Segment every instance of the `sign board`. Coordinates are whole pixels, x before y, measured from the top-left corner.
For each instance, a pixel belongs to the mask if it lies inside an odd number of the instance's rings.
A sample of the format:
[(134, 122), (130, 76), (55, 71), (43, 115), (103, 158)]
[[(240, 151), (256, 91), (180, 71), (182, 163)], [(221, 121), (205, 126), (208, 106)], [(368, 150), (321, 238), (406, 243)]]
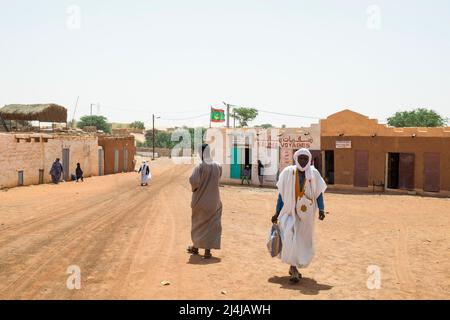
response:
[(304, 148), (311, 149), (312, 145), (314, 141), (312, 137), (306, 137), (304, 138), (300, 135), (286, 135), (280, 138), (279, 139), (279, 143), (282, 149), (297, 149)]
[(351, 141), (336, 141), (336, 149), (347, 149), (351, 148)]

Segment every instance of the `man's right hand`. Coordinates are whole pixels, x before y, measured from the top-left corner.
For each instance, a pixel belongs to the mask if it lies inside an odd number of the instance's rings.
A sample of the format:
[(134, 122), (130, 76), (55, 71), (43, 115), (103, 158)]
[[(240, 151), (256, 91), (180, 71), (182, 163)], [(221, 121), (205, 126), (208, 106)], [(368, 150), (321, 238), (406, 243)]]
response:
[(277, 223), (278, 219), (278, 214), (275, 214), (272, 218), (272, 220), (271, 218), (272, 223)]

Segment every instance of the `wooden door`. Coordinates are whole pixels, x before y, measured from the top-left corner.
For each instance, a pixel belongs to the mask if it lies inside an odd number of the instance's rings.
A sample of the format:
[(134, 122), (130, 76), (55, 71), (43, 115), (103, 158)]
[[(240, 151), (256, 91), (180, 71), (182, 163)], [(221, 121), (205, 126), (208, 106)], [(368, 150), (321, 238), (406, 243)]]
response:
[(414, 182), (415, 154), (405, 153), (400, 153), (399, 160), (399, 188), (407, 190), (414, 190), (415, 187)]
[(354, 186), (359, 187), (368, 187), (368, 165), (369, 155), (368, 151), (362, 150), (356, 150), (355, 153), (354, 179)]
[(423, 190), (430, 192), (440, 192), (440, 153), (424, 153), (424, 168), (423, 175), (424, 173), (423, 184)]

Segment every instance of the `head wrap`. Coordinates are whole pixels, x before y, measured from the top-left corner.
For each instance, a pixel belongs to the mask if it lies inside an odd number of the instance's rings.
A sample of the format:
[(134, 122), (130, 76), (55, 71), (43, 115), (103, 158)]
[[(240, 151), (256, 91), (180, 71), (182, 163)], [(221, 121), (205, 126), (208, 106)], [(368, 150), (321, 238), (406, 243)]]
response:
[[(305, 148), (301, 148), (295, 152), (293, 157), (298, 170), (302, 172), (305, 172), (306, 177), (309, 181), (312, 177), (312, 173), (311, 166), (312, 156), (309, 150)], [(309, 158), (307, 165), (305, 167), (301, 167), (298, 161), (298, 157), (301, 155), (305, 155), (309, 157)]]
[(212, 161), (211, 156), (210, 147), (207, 143), (203, 144), (199, 147), (199, 154), (202, 161), (202, 162), (211, 163)]

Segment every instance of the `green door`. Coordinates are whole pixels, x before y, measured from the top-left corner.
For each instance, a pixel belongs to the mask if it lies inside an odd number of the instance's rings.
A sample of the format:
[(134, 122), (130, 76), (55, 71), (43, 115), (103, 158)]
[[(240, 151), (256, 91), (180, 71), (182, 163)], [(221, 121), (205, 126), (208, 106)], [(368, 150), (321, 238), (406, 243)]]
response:
[(241, 167), (239, 161), (240, 163), (241, 155), (241, 150), (236, 146), (231, 149), (231, 156), (232, 160), (230, 174), (230, 178), (235, 179), (240, 179), (241, 177)]

